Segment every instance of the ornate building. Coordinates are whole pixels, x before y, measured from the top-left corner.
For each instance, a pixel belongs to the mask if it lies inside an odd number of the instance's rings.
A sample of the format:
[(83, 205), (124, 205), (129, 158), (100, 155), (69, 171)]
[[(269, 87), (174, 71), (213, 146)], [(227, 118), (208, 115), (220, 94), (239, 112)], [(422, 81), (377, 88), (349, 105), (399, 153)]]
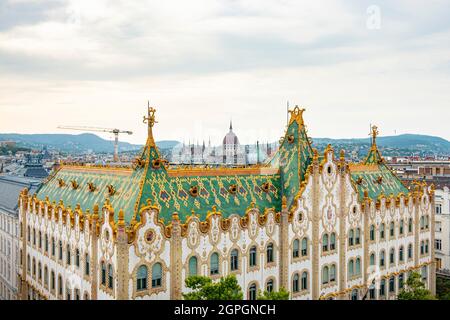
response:
[(17, 298), (18, 288), (17, 274), (20, 256), (19, 251), (19, 220), (18, 215), (19, 211), (17, 199), (24, 188), (26, 188), (31, 196), (38, 189), (40, 182), (38, 181), (23, 177), (0, 175), (0, 300), (14, 300)]
[(419, 270), (429, 289), (435, 292), (434, 237), (434, 188), (419, 182), (409, 191), (387, 167), (376, 146), (377, 129), (373, 129), (372, 148), (363, 163), (346, 163), (343, 150), (337, 157), (330, 145), (322, 156), (313, 148), (305, 130), (303, 111), (296, 107), (290, 114), (289, 125), (276, 153), (264, 164), (242, 168), (202, 168), (194, 167), (174, 168), (161, 158), (153, 137), (156, 111), (150, 107), (148, 117), (148, 140), (142, 153), (130, 168), (118, 168), (91, 166), (61, 166), (33, 197), (25, 189), (20, 196), (20, 261), (21, 299), (180, 299), (186, 290), (185, 279), (191, 275), (203, 275), (215, 279), (235, 273), (247, 299), (255, 299), (258, 290), (277, 290), (282, 287), (290, 290), (292, 299), (394, 299), (401, 289), (410, 271)]

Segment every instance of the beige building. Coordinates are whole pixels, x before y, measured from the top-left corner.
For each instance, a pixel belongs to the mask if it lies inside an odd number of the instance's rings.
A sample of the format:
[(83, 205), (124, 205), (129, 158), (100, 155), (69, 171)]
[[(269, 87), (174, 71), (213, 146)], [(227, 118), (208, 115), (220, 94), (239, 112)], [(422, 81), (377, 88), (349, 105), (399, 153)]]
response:
[(20, 241), (21, 263), (19, 269), (21, 299), (180, 299), (186, 290), (185, 279), (192, 275), (202, 275), (216, 279), (234, 273), (248, 300), (255, 299), (259, 290), (279, 290), (282, 286), (291, 292), (291, 299), (307, 300), (326, 299), (395, 299), (411, 271), (418, 270), (430, 291), (435, 292), (434, 236), (435, 212), (433, 188), (419, 182), (410, 190), (388, 169), (376, 145), (377, 129), (373, 128), (372, 146), (366, 160), (360, 163), (346, 163), (343, 150), (337, 155), (330, 145), (322, 155), (312, 148), (305, 129), (302, 110), (297, 107), (290, 112), (289, 126), (277, 152), (265, 163), (258, 166), (206, 168), (191, 167), (173, 168), (161, 158), (153, 137), (155, 110), (150, 107), (148, 115), (148, 140), (142, 153), (130, 168), (116, 168), (101, 166), (61, 166), (33, 197), (25, 189), (20, 196)]

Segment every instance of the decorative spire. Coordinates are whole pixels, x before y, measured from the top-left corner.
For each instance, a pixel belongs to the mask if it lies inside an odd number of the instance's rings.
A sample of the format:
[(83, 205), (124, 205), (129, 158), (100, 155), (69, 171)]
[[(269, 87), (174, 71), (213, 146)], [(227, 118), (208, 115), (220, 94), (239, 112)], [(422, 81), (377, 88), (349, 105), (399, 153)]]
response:
[(232, 125), (232, 120), (230, 120), (230, 130), (231, 132), (233, 128)]
[(372, 131), (370, 135), (372, 136), (372, 147), (376, 146), (376, 139), (379, 134), (378, 127), (374, 125), (373, 127), (372, 125)]
[(365, 164), (379, 164), (383, 162), (383, 159), (377, 147), (376, 140), (379, 134), (378, 127), (374, 125), (375, 126), (372, 126), (370, 135), (372, 138), (372, 143), (371, 148), (365, 162)]
[(288, 112), (290, 115), (289, 125), (296, 120), (299, 125), (304, 125), (303, 117), (303, 113), (305, 110), (304, 108), (302, 109), (299, 108), (297, 104), (296, 107), (292, 110), (288, 110)]
[(152, 107), (151, 108), (148, 100), (148, 116), (143, 118), (143, 123), (147, 123), (148, 125), (148, 139), (147, 144), (154, 146), (155, 144), (152, 132), (152, 129), (155, 123), (157, 123), (157, 121), (155, 119), (155, 114), (156, 110)]

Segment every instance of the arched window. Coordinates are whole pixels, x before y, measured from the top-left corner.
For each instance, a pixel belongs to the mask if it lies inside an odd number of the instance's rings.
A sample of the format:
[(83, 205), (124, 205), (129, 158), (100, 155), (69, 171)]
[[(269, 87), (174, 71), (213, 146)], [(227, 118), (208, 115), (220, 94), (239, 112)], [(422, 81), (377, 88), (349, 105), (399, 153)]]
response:
[(106, 266), (104, 262), (101, 262), (101, 283), (102, 285), (106, 285)]
[(329, 244), (328, 234), (325, 233), (322, 238), (322, 240), (323, 252), (327, 252), (328, 250), (328, 242)]
[(197, 257), (193, 256), (189, 259), (189, 276), (197, 276), (198, 274), (198, 262)]
[(333, 251), (336, 249), (336, 235), (335, 233), (331, 233), (330, 240), (330, 250)]
[(114, 285), (113, 284), (113, 277), (114, 273), (113, 272), (113, 268), (111, 264), (109, 264), (108, 267), (108, 287), (111, 289), (113, 289)]
[(250, 267), (253, 267), (257, 265), (257, 250), (256, 246), (252, 246), (249, 253), (249, 263)]
[(329, 270), (328, 266), (324, 266), (326, 267), (323, 267), (322, 272), (322, 284), (327, 284), (329, 281)]
[(402, 262), (404, 261), (404, 248), (402, 245), (399, 249), (399, 261)]
[(389, 280), (389, 291), (390, 293), (394, 293), (395, 291), (395, 278), (393, 275)]
[(404, 234), (404, 220), (402, 219), (400, 220), (399, 229), (399, 234), (402, 235)]
[(249, 289), (249, 300), (253, 300), (252, 301), (257, 299), (257, 287), (255, 283), (251, 284), (251, 285)]
[(61, 298), (63, 294), (63, 286), (62, 279), (61, 275), (58, 275), (58, 294)]
[(398, 289), (401, 290), (403, 289), (404, 285), (404, 275), (403, 273), (399, 275), (398, 280)]
[(308, 288), (308, 274), (306, 271), (302, 273), (301, 290), (307, 290)]
[(332, 264), (330, 268), (330, 277), (329, 275), (330, 282), (335, 282), (336, 280), (336, 265), (334, 264)]
[(44, 284), (47, 288), (48, 284), (48, 269), (46, 265), (44, 268)]
[(348, 269), (348, 274), (350, 278), (354, 276), (354, 260), (350, 260), (349, 262)]
[(429, 227), (429, 217), (427, 214), (425, 217), (425, 229), (428, 229)]
[(210, 273), (211, 275), (215, 275), (219, 274), (219, 258), (218, 253), (214, 253), (211, 255), (210, 262)]
[(159, 263), (155, 263), (152, 269), (152, 288), (157, 288), (162, 286), (162, 265)]
[(33, 229), (33, 244), (35, 247), (36, 243), (36, 231), (34, 227)]
[(274, 261), (274, 248), (272, 243), (269, 243), (267, 247), (267, 263), (273, 263)]
[(420, 229), (423, 230), (425, 229), (425, 221), (424, 216), (421, 216), (420, 221)]
[(426, 240), (425, 245), (425, 253), (428, 254), (429, 250), (429, 240)]
[(393, 247), (390, 251), (390, 257), (389, 262), (390, 264), (394, 264), (395, 262), (395, 251)]
[(55, 240), (52, 236), (52, 256), (55, 256), (55, 246), (56, 248), (55, 241)]
[(84, 294), (84, 300), (87, 300), (85, 301), (89, 300), (89, 295), (86, 291)]
[(354, 291), (353, 289), (351, 296), (351, 300), (355, 300), (354, 301), (358, 300), (358, 291), (356, 288)]
[(302, 257), (304, 257), (308, 255), (308, 242), (307, 238), (303, 238), (302, 241)]
[(27, 228), (27, 241), (30, 242), (31, 234), (29, 225)]
[(269, 279), (266, 284), (266, 291), (270, 293), (272, 293), (274, 288), (274, 281), (271, 279)]
[(38, 244), (40, 250), (42, 247), (42, 233), (43, 232), (39, 231), (38, 236)]
[(375, 255), (373, 252), (370, 256), (370, 266), (374, 266), (375, 264)]
[(137, 291), (142, 291), (147, 289), (148, 277), (148, 270), (147, 266), (143, 265), (142, 265), (138, 268), (136, 281), (137, 281), (136, 285)]
[(380, 286), (379, 293), (380, 297), (381, 297), (385, 296), (386, 292), (386, 280), (384, 279), (383, 278), (380, 282)]
[(47, 253), (49, 248), (48, 237), (47, 233), (46, 235), (45, 233), (45, 252)]
[(88, 276), (90, 275), (90, 261), (88, 253), (86, 253), (85, 256), (85, 275)]
[(422, 281), (427, 282), (428, 276), (428, 269), (426, 265), (422, 267), (421, 272), (422, 277)]
[(41, 282), (42, 278), (42, 269), (41, 262), (39, 262), (38, 265), (38, 278)]
[(59, 260), (62, 261), (63, 257), (63, 253), (62, 242), (60, 239), (59, 244)]
[(31, 270), (31, 263), (30, 256), (28, 253), (27, 258), (27, 270), (30, 274)]
[(75, 261), (76, 267), (78, 267), (79, 269), (80, 265), (80, 252), (78, 248), (77, 247), (75, 257)]
[(370, 241), (375, 241), (375, 227), (376, 226), (372, 225), (370, 227)]
[(293, 277), (292, 290), (294, 293), (299, 292), (299, 276), (296, 272)]
[(385, 265), (385, 251), (383, 251), (385, 250), (381, 251), (380, 256), (380, 267), (384, 267)]
[(75, 300), (78, 301), (80, 300), (80, 292), (78, 288), (77, 288), (73, 291), (75, 291)]
[(51, 271), (51, 276), (50, 280), (51, 288), (52, 291), (55, 290), (55, 275), (54, 271)]
[(394, 222), (391, 222), (390, 225), (390, 236), (392, 239), (395, 235), (395, 226)]
[(67, 245), (67, 254), (66, 252), (67, 262), (66, 260), (67, 265), (70, 265), (71, 263), (71, 252), (70, 245)]
[(298, 239), (295, 239), (293, 243), (293, 254), (292, 252), (293, 258), (298, 258), (300, 254), (300, 244)]
[(355, 245), (359, 245), (360, 243), (360, 228), (357, 228), (356, 230), (355, 241)]
[(423, 241), (421, 241), (420, 248), (420, 253), (422, 256), (425, 252), (425, 245)]
[(380, 231), (380, 239), (383, 240), (385, 239), (385, 226), (383, 222), (380, 226), (379, 233)]
[(355, 266), (356, 264), (356, 268), (355, 273), (357, 275), (361, 275), (361, 260), (362, 259), (358, 258), (356, 260)]
[(409, 244), (408, 247), (408, 259), (412, 259), (413, 255), (413, 249), (412, 244)]
[(349, 232), (349, 246), (353, 246), (354, 244), (354, 231), (352, 228)]
[(32, 265), (32, 272), (34, 278), (36, 275), (36, 263), (35, 258), (33, 258)]
[(238, 255), (238, 251), (237, 249), (233, 249), (231, 253), (230, 262), (230, 269), (231, 271), (235, 271), (238, 270), (239, 266), (238, 260), (239, 256)]
[(413, 231), (413, 222), (412, 218), (409, 218), (408, 223), (408, 233), (412, 233)]

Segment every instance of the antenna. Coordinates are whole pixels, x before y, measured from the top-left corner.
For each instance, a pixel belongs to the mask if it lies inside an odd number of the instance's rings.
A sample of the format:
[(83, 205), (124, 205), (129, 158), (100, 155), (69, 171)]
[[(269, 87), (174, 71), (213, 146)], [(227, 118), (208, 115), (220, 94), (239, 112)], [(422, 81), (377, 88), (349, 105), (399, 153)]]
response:
[(287, 114), (286, 112), (287, 120), (287, 126), (289, 126), (289, 101), (287, 101)]

